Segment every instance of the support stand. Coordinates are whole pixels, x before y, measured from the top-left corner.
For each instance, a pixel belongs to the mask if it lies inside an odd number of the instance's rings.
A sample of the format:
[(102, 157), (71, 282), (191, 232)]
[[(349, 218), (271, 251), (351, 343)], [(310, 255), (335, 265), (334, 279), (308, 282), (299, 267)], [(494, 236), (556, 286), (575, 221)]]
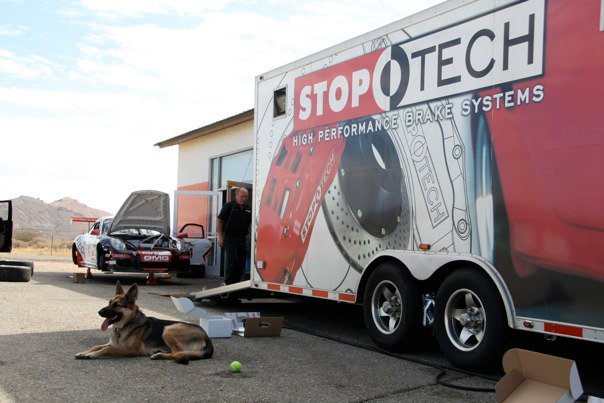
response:
[(158, 285), (158, 284), (155, 277), (154, 273), (150, 273), (147, 278), (147, 280), (146, 285), (150, 286), (154, 286)]

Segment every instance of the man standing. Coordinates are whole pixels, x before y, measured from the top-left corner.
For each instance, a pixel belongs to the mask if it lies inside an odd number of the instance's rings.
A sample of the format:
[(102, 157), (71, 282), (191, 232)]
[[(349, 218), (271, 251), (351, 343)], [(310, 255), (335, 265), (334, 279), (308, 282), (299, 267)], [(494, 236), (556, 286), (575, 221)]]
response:
[(225, 203), (218, 216), (217, 225), (219, 246), (225, 249), (226, 254), (225, 279), (225, 284), (231, 284), (240, 282), (244, 272), (247, 255), (246, 239), (251, 223), (251, 207), (246, 204), (249, 197), (248, 190), (242, 187), (237, 189), (235, 200)]

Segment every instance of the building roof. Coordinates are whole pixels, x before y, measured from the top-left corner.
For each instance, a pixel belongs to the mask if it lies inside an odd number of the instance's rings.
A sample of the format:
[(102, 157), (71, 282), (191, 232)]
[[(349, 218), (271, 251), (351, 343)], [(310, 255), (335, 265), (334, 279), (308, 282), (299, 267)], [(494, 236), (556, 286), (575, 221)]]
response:
[(202, 127), (154, 144), (156, 146), (163, 148), (175, 145), (221, 130), (252, 120), (254, 116), (254, 109), (251, 109), (238, 114)]

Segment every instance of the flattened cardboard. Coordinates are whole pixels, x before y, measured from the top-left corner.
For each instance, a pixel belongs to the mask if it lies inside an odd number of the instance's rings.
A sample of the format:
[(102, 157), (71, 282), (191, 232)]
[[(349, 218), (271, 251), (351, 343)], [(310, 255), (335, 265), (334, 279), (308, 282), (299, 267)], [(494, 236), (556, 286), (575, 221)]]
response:
[(204, 309), (195, 306), (191, 300), (187, 298), (177, 298), (170, 296), (171, 299), (178, 311), (182, 312), (199, 319), (199, 323), (210, 338), (230, 338), (232, 333), (231, 320), (223, 316), (216, 316), (210, 317)]
[(245, 337), (280, 336), (283, 323), (283, 317), (261, 317), (259, 312), (231, 312), (224, 315), (232, 320), (232, 325), (233, 333)]
[(496, 393), (497, 401), (509, 403), (520, 402), (557, 402), (561, 403), (572, 402), (581, 396), (583, 390), (576, 364), (573, 360), (521, 349), (509, 349), (503, 357), (503, 365), (506, 375), (496, 384)]

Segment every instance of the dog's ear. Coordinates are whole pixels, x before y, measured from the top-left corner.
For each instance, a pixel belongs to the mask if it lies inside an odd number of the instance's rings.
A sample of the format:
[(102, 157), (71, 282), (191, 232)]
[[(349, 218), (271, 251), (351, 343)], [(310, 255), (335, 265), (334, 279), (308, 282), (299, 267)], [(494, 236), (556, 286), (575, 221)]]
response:
[(137, 300), (138, 294), (138, 287), (137, 283), (134, 283), (127, 292), (126, 297), (128, 305), (133, 304)]
[(121, 294), (125, 293), (124, 292), (122, 287), (118, 279), (116, 286), (116, 295)]

